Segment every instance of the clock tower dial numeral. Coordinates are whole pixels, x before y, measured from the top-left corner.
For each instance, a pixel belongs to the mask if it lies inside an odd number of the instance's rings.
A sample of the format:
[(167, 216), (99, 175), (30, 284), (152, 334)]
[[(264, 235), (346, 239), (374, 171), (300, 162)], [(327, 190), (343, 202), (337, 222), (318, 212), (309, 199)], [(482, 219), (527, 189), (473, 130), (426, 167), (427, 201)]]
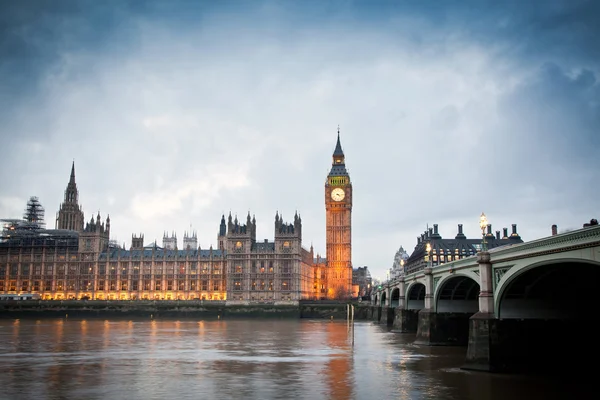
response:
[(333, 155), (332, 167), (325, 185), (326, 226), (327, 278), (327, 299), (345, 299), (352, 296), (351, 234), (352, 186), (349, 175), (345, 167), (345, 157), (341, 145), (338, 128), (338, 136), (336, 145)]

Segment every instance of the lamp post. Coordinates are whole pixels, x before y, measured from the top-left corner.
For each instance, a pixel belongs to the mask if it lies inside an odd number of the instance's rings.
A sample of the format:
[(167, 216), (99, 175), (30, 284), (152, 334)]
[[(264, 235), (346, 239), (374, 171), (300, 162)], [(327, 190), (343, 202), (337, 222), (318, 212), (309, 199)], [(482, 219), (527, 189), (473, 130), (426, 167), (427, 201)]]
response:
[(486, 234), (485, 230), (488, 224), (488, 221), (486, 215), (482, 212), (481, 217), (480, 215), (480, 220), (479, 224), (482, 232), (482, 251), (487, 251), (487, 245), (486, 240), (485, 238)]
[(430, 254), (431, 254), (431, 250), (432, 250), (430, 242), (427, 242), (425, 250), (426, 250), (427, 258), (427, 267), (431, 268), (432, 266), (432, 262)]
[(404, 267), (405, 263), (404, 259), (402, 259), (400, 260), (401, 270), (401, 274), (404, 275), (405, 275), (405, 272)]

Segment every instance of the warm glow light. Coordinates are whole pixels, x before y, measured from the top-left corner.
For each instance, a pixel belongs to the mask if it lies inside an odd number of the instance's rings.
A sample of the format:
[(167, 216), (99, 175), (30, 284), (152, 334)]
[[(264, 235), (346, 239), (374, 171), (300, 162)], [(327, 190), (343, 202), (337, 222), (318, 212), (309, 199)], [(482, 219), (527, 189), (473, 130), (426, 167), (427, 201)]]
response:
[(487, 226), (488, 225), (488, 221), (486, 215), (482, 212), (482, 213), (480, 217), (480, 224), (479, 224), (482, 231), (483, 232)]
[(431, 252), (431, 246), (429, 242), (426, 244), (426, 252), (429, 253)]

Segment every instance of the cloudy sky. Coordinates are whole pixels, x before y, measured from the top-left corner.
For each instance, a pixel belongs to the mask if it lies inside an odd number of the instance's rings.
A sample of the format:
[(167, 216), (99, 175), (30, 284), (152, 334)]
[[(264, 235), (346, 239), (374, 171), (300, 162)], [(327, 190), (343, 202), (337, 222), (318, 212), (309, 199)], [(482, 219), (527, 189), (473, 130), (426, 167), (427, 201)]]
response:
[(496, 231), (515, 223), (525, 241), (549, 235), (552, 224), (558, 224), (559, 231), (578, 228), (591, 218), (599, 218), (600, 116), (600, 2), (576, 0), (511, 2), (459, 1), (429, 2), (405, 1), (168, 1), (36, 1), (0, 3), (0, 132), (3, 166), (0, 170), (0, 218), (20, 217), (30, 195), (38, 196), (46, 211), (47, 226), (54, 227), (55, 214), (63, 198), (73, 159), (81, 200), (88, 221), (92, 213), (111, 214), (112, 238), (129, 246), (132, 233), (144, 233), (146, 243), (162, 239), (163, 231), (176, 231), (180, 242), (185, 230), (196, 230), (203, 249), (215, 243), (221, 214), (256, 214), (258, 239), (272, 239), (275, 211), (291, 222), (296, 209), (303, 218), (303, 244), (325, 254), (324, 182), (331, 165), (338, 123), (354, 190), (353, 227), (353, 265), (368, 266), (374, 276), (383, 278), (401, 244), (411, 253), (419, 234), (436, 222), (443, 236), (455, 236), (457, 223), (463, 223), (467, 236), (479, 236), (478, 217), (484, 210)]

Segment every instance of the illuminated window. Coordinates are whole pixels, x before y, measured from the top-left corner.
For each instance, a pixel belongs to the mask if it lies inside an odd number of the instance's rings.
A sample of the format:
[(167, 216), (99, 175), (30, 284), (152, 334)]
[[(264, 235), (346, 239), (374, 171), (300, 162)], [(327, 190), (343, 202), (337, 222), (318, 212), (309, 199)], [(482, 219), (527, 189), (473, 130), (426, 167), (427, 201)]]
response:
[(235, 246), (237, 247), (235, 248), (239, 248), (238, 249), (242, 247), (242, 243), (241, 241), (237, 241)]

